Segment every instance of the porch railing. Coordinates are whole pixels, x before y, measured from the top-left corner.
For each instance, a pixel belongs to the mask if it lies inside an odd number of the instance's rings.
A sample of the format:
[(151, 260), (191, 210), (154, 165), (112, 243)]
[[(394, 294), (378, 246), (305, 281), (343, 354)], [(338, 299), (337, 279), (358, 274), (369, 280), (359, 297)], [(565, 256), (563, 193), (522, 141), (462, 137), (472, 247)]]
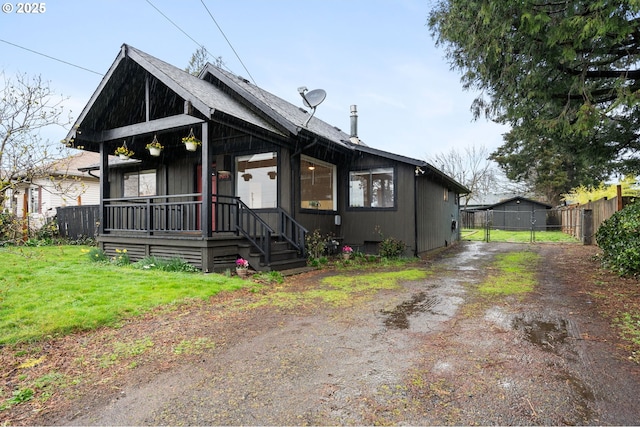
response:
[[(191, 193), (187, 194), (141, 197), (104, 199), (104, 232), (133, 232), (147, 235), (170, 234), (189, 234), (194, 235), (203, 234), (201, 225), (202, 205), (202, 193)], [(228, 232), (244, 236), (263, 256), (268, 265), (271, 261), (271, 239), (277, 232), (257, 213), (236, 197), (219, 195), (212, 196), (212, 222), (211, 229), (213, 233)], [(301, 257), (305, 257), (305, 238), (307, 230), (282, 209), (278, 209), (278, 234), (296, 249)]]
[[(200, 193), (191, 193), (188, 194), (126, 198), (116, 198), (104, 199), (104, 232), (111, 232), (116, 231), (139, 232), (149, 235), (161, 232), (169, 233), (173, 232), (190, 233), (201, 232), (201, 222), (202, 202)], [(216, 232), (236, 232), (236, 226), (237, 222), (236, 213), (237, 198), (233, 197), (216, 195), (213, 199), (213, 216), (212, 229)]]
[(271, 260), (271, 242), (274, 231), (271, 227), (241, 200), (236, 199), (238, 216), (237, 227), (237, 232), (249, 240), (252, 244), (264, 256), (265, 264), (270, 264)]
[(309, 231), (300, 224), (292, 217), (282, 209), (279, 209), (280, 223), (280, 235), (299, 252), (302, 258), (306, 257), (305, 244), (306, 235)]

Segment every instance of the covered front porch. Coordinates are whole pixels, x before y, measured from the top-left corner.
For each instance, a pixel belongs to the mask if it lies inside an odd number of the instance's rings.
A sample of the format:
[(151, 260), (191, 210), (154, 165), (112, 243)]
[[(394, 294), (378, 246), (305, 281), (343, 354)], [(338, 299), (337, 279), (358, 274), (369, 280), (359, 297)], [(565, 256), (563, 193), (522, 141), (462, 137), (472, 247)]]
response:
[(216, 194), (203, 197), (203, 193), (190, 193), (157, 196), (106, 198), (101, 205), (102, 219), (98, 241), (101, 248), (110, 256), (115, 256), (117, 251), (125, 249), (133, 261), (149, 256), (165, 258), (181, 258), (205, 272), (221, 271), (233, 267), (238, 256), (249, 260), (251, 268), (258, 271), (281, 270), (304, 266), (306, 262), (305, 243), (306, 230), (281, 208), (256, 211), (251, 209), (238, 197)]

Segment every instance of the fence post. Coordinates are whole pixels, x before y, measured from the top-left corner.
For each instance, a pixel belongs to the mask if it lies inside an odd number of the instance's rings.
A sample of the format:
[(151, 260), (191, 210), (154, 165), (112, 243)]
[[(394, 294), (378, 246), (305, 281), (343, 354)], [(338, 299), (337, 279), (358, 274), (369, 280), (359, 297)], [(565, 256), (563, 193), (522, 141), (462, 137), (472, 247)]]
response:
[(594, 233), (593, 220), (593, 211), (590, 209), (582, 209), (582, 234), (581, 239), (584, 245), (592, 245), (592, 238)]
[(490, 231), (491, 225), (489, 217), (489, 210), (485, 210), (484, 212), (485, 214), (484, 241), (488, 243), (490, 240)]

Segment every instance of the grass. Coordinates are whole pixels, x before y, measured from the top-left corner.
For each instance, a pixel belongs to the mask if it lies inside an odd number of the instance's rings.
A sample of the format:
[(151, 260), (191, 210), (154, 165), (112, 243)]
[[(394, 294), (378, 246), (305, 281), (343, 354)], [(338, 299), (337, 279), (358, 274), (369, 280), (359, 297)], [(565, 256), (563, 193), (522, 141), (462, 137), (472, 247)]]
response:
[(322, 280), (320, 288), (297, 292), (291, 292), (281, 291), (270, 293), (254, 304), (254, 307), (267, 305), (285, 308), (289, 308), (302, 305), (311, 305), (319, 303), (325, 303), (337, 306), (346, 306), (351, 305), (360, 298), (364, 298), (380, 290), (397, 288), (400, 281), (420, 280), (427, 276), (429, 272), (419, 269), (407, 269), (407, 270), (388, 272), (378, 272), (370, 274), (360, 274), (356, 276), (346, 275), (339, 275), (326, 277)]
[(193, 299), (205, 299), (222, 291), (239, 289), (247, 285), (243, 280), (222, 275), (135, 269), (129, 266), (121, 267), (110, 264), (91, 262), (86, 253), (89, 248), (80, 246), (49, 246), (45, 247), (17, 247), (0, 248), (0, 345), (39, 340), (76, 331), (116, 325), (126, 318), (141, 314), (158, 306)]
[[(497, 242), (527, 243), (531, 242), (531, 230), (521, 231), (490, 230), (490, 241)], [(580, 241), (572, 236), (559, 231), (536, 231), (534, 234), (535, 242), (542, 243), (579, 243)], [(486, 232), (482, 229), (463, 229), (461, 232), (461, 240), (484, 241)]]
[(536, 284), (535, 267), (539, 260), (539, 255), (533, 252), (527, 251), (513, 252), (497, 255), (495, 260), (489, 268), (491, 272), (482, 284), (477, 288), (483, 295), (510, 295), (526, 293), (532, 291)]

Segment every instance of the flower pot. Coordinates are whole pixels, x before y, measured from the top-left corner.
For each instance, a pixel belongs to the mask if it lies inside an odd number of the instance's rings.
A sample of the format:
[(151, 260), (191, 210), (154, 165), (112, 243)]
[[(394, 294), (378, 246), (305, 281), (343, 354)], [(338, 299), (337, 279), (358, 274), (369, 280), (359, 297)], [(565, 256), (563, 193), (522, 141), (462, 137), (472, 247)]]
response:
[(126, 155), (122, 154), (120, 154), (119, 157), (120, 160), (128, 160), (130, 157)]
[(248, 277), (249, 273), (248, 269), (244, 268), (236, 268), (236, 272), (239, 277), (244, 278)]
[(192, 152), (197, 150), (197, 144), (192, 142), (186, 142), (185, 145), (185, 149), (186, 147), (187, 151), (192, 151)]
[(351, 253), (342, 253), (343, 259), (346, 260), (350, 259)]
[(161, 150), (160, 148), (154, 147), (150, 147), (149, 150), (150, 155), (155, 156), (160, 156)]

